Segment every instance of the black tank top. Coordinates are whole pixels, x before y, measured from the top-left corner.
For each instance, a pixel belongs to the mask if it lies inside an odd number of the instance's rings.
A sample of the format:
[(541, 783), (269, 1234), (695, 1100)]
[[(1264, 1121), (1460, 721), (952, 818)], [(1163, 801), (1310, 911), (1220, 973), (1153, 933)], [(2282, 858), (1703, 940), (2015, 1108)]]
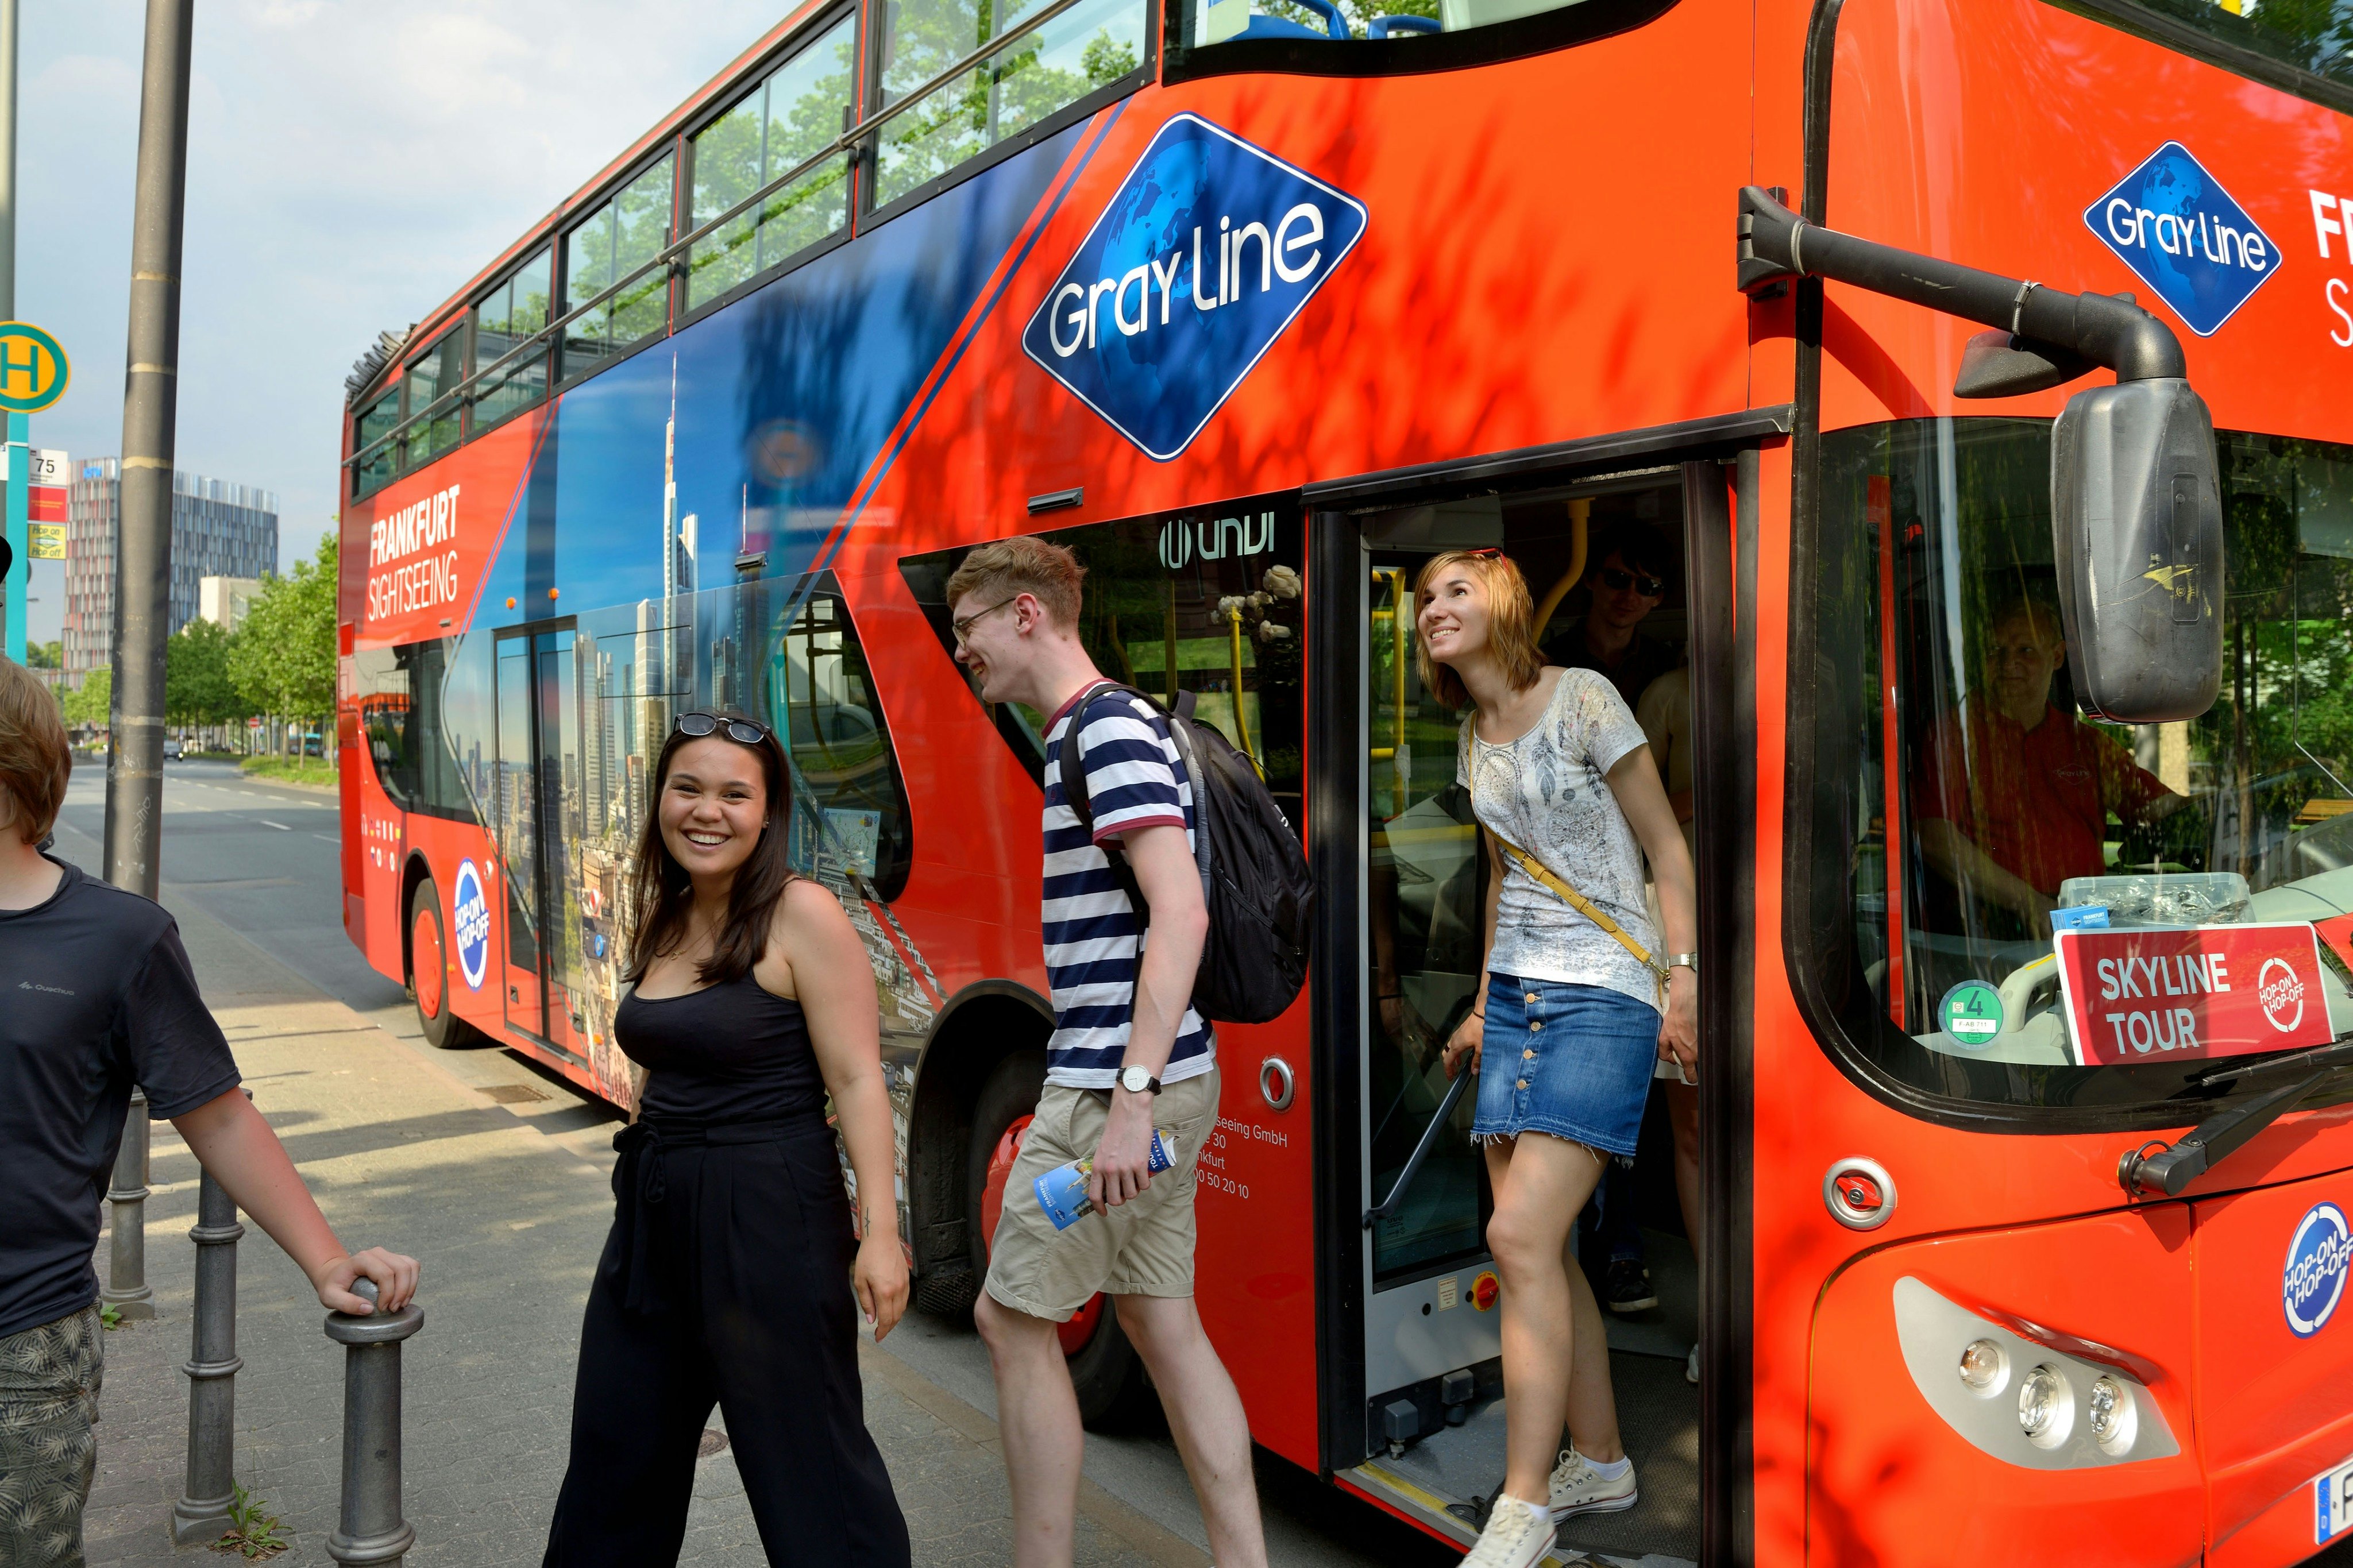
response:
[(626, 1054), (650, 1073), (640, 1109), (645, 1117), (685, 1119), (706, 1123), (779, 1121), (822, 1115), (827, 1092), (799, 1003), (767, 993), (750, 974), (675, 997), (647, 999), (632, 992), (620, 1002), (614, 1021), (615, 1038)]

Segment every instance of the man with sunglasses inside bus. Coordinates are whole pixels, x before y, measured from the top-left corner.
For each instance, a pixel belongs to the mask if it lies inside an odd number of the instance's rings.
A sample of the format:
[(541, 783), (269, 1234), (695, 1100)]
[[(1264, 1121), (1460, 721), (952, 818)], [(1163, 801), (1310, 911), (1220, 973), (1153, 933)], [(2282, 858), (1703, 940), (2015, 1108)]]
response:
[(2121, 744), (2052, 701), (2052, 686), (2067, 658), (2061, 617), (2053, 605), (2026, 593), (2013, 593), (1998, 602), (1980, 638), (1981, 669), (1978, 689), (1939, 721), (1915, 790), (1921, 852), (1928, 866), (1989, 918), (1998, 938), (2049, 940), (2050, 914), (2064, 879), (2103, 875), (2109, 815), (2138, 826), (2161, 821), (2191, 803), (2137, 763)]
[[(1199, 1502), (1213, 1561), (1226, 1568), (1262, 1568), (1266, 1561), (1245, 1411), (1193, 1305), (1196, 1163), (1219, 1105), (1214, 1036), (1189, 1003), (1208, 921), (1194, 851), (1191, 787), (1164, 718), (1103, 679), (1078, 636), (1084, 570), (1068, 549), (1023, 535), (973, 550), (944, 585), (961, 663), (985, 702), (1019, 702), (1047, 715), (1041, 935), (1055, 1019), (1045, 1086), (1011, 1173), (975, 1321), (990, 1352), (1012, 1501), (1018, 1568), (1069, 1568), (1083, 1448), (1081, 1413), (1056, 1330), (1098, 1292), (1113, 1296), (1118, 1321), (1149, 1371)], [(1085, 1212), (1058, 1226), (1030, 1196), (1036, 1179), (1073, 1160), (1092, 1160)], [(1078, 746), (1092, 831), (1061, 794), (1062, 747)], [(1114, 875), (1105, 845), (1123, 854), (1146, 910), (1141, 912)], [(1154, 1172), (1155, 1127), (1170, 1132), (1169, 1163)]]

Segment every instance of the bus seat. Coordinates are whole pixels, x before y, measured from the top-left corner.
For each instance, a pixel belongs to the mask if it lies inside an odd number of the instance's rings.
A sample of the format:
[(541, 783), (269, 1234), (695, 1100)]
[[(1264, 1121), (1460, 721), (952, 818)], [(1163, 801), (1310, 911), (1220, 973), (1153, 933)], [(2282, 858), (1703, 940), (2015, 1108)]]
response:
[(1502, 22), (1558, 9), (1558, 0), (1439, 0), (1444, 32), (1452, 32)]
[(1414, 15), (1379, 16), (1368, 23), (1366, 37), (1374, 39), (1410, 34), (1437, 34), (1444, 29), (1440, 19)]
[(1319, 32), (1306, 25), (1261, 14), (1252, 16), (1248, 25), (1232, 37), (1246, 38), (1263, 38), (1268, 37), (1347, 40), (1353, 37), (1347, 21), (1335, 0), (1292, 0), (1292, 4), (1315, 14), (1323, 19), (1325, 30)]

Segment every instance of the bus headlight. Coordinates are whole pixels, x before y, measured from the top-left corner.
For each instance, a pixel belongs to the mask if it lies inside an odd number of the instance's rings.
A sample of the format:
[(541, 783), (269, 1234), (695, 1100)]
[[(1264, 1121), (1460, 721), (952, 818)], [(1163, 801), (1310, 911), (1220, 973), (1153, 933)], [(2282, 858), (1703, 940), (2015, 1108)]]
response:
[(2047, 1363), (2037, 1366), (2021, 1381), (2018, 1412), (2022, 1430), (2031, 1440), (2042, 1447), (2054, 1447), (2065, 1440), (2072, 1426), (2073, 1409), (2072, 1392), (2063, 1373)]
[(1980, 1338), (1968, 1344), (1960, 1356), (1958, 1366), (1960, 1379), (1972, 1392), (1987, 1397), (2000, 1393), (2007, 1379), (2008, 1358), (2001, 1347), (1992, 1340)]
[(2135, 1406), (2131, 1392), (2120, 1380), (2104, 1375), (2094, 1382), (2088, 1394), (2086, 1416), (2090, 1432), (2105, 1451), (2121, 1455), (2132, 1446), (2135, 1426)]

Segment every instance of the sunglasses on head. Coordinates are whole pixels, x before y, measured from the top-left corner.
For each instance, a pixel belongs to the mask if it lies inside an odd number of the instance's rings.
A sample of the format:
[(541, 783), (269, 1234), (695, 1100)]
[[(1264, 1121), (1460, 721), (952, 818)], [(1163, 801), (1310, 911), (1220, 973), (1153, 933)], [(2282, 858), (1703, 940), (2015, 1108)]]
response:
[(731, 740), (745, 746), (756, 746), (767, 741), (772, 734), (767, 727), (754, 721), (726, 718), (705, 710), (690, 710), (677, 716), (673, 725), (676, 731), (692, 738), (702, 738), (723, 731)]
[(1630, 586), (1645, 596), (1662, 596), (1666, 584), (1660, 577), (1632, 573), (1618, 567), (1604, 567), (1597, 574), (1603, 585), (1614, 591), (1623, 591)]

